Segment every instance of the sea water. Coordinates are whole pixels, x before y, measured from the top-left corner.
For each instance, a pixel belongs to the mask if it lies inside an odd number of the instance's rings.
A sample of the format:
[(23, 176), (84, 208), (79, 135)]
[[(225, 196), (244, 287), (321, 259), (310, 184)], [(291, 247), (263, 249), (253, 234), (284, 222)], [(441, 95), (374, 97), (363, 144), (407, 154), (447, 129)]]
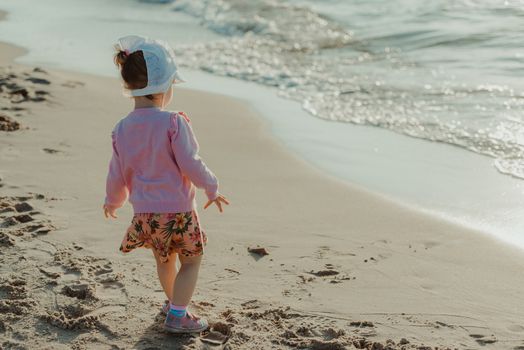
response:
[(368, 1), (181, 0), (175, 1), (87, 0), (0, 0), (0, 8), (9, 12), (7, 21), (0, 22), (0, 40), (26, 47), (31, 51), (18, 61), (99, 74), (118, 76), (111, 60), (113, 41), (121, 35), (142, 34), (166, 40), (173, 45), (191, 87), (225, 94), (249, 100), (271, 123), (273, 131), (285, 145), (309, 162), (336, 176), (494, 234), (510, 242), (524, 246), (524, 204), (521, 179), (524, 175), (524, 144), (521, 112), (524, 101), (523, 84), (518, 73), (524, 52), (519, 46), (524, 38), (522, 20), (524, 13), (523, 1), (470, 1), (466, 0), (421, 2), (416, 0)]

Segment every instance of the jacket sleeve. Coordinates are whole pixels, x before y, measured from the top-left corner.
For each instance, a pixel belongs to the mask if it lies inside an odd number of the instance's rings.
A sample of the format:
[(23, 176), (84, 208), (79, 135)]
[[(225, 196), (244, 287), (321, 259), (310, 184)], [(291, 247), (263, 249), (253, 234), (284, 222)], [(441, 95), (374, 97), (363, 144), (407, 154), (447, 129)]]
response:
[(199, 149), (199, 145), (194, 134), (188, 117), (184, 113), (180, 112), (172, 114), (172, 121), (174, 128), (174, 132), (171, 138), (171, 146), (174, 153), (176, 162), (181, 170), (193, 183), (197, 187), (205, 190), (206, 195), (209, 200), (217, 199), (219, 182), (215, 175), (206, 165), (198, 154)]
[(115, 134), (113, 130), (111, 137), (112, 139), (112, 145), (113, 151), (111, 160), (109, 165), (109, 169), (106, 182), (106, 192), (105, 205), (110, 206), (116, 209), (122, 207), (126, 200), (128, 196), (128, 190), (124, 180), (120, 164), (119, 155), (116, 146)]

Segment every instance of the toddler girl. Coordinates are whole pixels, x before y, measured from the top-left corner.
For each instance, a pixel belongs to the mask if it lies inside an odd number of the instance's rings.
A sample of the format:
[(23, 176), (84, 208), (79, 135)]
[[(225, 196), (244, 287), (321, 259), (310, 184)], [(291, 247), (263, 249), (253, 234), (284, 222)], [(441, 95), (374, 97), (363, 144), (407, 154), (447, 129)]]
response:
[[(199, 145), (193, 133), (190, 120), (184, 112), (171, 112), (163, 109), (172, 99), (172, 84), (183, 81), (178, 74), (173, 51), (166, 43), (139, 36), (128, 36), (118, 40), (115, 61), (120, 70), (124, 85), (124, 93), (134, 99), (134, 109), (116, 124), (112, 132), (113, 153), (107, 178), (105, 203), (103, 207), (105, 216), (116, 218), (115, 211), (122, 206), (128, 197), (134, 209), (134, 215), (120, 247), (121, 252), (128, 252), (138, 247), (150, 248), (156, 260), (158, 277), (167, 298), (163, 310), (167, 315), (163, 326), (170, 332), (200, 332), (208, 327), (207, 321), (191, 313), (187, 309), (195, 288), (202, 256), (207, 238), (200, 224), (195, 202), (195, 186), (205, 190), (208, 200), (203, 209), (214, 203), (222, 213), (222, 203), (229, 204), (226, 198), (218, 192), (218, 180), (198, 155)], [(175, 260), (177, 255), (181, 264), (180, 271), (176, 270)]]

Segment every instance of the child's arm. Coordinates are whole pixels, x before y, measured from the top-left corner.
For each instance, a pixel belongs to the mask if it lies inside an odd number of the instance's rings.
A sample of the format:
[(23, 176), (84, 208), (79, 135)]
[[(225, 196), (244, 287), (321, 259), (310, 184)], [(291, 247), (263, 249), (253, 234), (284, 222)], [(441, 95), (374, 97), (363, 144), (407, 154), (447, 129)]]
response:
[(106, 183), (106, 196), (104, 206), (106, 217), (108, 213), (114, 217), (114, 211), (119, 208), (122, 207), (128, 196), (128, 190), (125, 184), (121, 169), (118, 152), (116, 148), (115, 134), (112, 131), (112, 142), (113, 152), (109, 167)]
[(174, 127), (174, 132), (171, 139), (171, 143), (176, 161), (181, 170), (197, 187), (205, 190), (206, 195), (210, 201), (216, 200), (219, 195), (218, 188), (219, 182), (215, 175), (206, 165), (198, 154), (199, 149), (199, 145), (194, 134), (188, 118), (182, 113), (172, 115), (172, 120)]

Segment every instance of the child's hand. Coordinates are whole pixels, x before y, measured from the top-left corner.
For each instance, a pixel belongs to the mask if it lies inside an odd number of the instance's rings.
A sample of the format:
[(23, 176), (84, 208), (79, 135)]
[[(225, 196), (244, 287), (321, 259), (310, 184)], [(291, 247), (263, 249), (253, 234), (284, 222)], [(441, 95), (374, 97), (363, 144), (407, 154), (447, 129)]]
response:
[(116, 208), (112, 207), (113, 206), (108, 206), (104, 205), (103, 207), (104, 211), (104, 214), (107, 219), (110, 216), (114, 218), (117, 218), (116, 212)]
[(215, 203), (218, 207), (220, 212), (223, 212), (222, 206), (221, 202), (223, 202), (227, 205), (229, 205), (229, 202), (223, 195), (219, 194), (218, 195), (215, 200), (209, 200), (204, 207), (204, 209), (205, 209), (213, 203)]

